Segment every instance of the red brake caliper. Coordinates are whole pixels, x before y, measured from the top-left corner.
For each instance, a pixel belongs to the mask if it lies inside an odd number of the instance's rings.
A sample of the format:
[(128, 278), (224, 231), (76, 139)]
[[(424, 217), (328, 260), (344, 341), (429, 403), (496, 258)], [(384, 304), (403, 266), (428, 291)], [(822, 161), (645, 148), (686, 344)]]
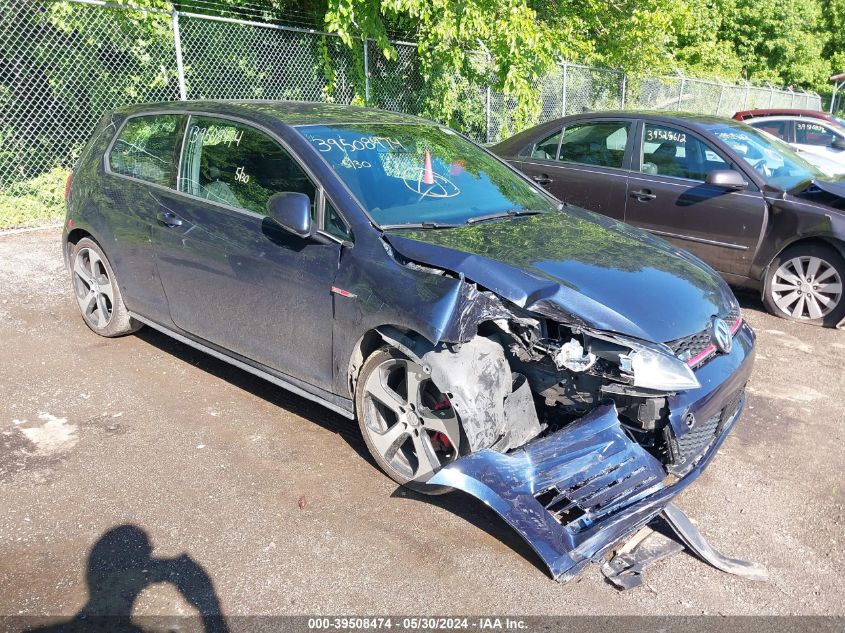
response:
[[(447, 436), (441, 432), (435, 432), (431, 434), (432, 444), (435, 450), (444, 451), (448, 451), (452, 449), (452, 445)], [(451, 407), (449, 400), (444, 398), (445, 399), (435, 404), (432, 408), (433, 411), (443, 410)]]

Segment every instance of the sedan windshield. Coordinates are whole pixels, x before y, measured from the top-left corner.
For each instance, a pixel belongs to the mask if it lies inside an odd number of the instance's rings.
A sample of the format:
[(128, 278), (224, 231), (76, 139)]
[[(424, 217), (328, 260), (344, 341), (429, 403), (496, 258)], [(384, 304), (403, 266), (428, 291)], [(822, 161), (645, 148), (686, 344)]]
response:
[(556, 210), (557, 203), (505, 164), (448, 128), (429, 124), (345, 124), (302, 126), (297, 129), (315, 147), (357, 198), (375, 222), (382, 227), (425, 226), (433, 228)]
[(766, 133), (747, 126), (740, 127), (727, 124), (718, 123), (704, 126), (712, 133), (729, 146), (772, 186), (785, 191), (789, 191), (816, 178), (825, 178), (825, 174), (799, 156), (784, 142)]

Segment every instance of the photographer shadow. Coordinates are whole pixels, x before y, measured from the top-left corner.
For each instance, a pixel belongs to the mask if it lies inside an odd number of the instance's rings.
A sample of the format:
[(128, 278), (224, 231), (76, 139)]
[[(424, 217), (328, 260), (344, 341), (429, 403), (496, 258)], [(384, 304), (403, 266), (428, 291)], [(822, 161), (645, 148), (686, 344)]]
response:
[(203, 567), (186, 554), (171, 558), (156, 558), (152, 556), (152, 547), (145, 531), (135, 525), (120, 525), (105, 532), (89, 551), (86, 574), (89, 596), (88, 601), (72, 619), (59, 623), (31, 629), (26, 633), (73, 633), (85, 631), (109, 631), (115, 633), (143, 633), (143, 629), (132, 621), (132, 611), (136, 601), (144, 589), (156, 583), (171, 583), (199, 613), (201, 626), (195, 629), (213, 633), (228, 633), (229, 629), (221, 613), (220, 604), (210, 577)]

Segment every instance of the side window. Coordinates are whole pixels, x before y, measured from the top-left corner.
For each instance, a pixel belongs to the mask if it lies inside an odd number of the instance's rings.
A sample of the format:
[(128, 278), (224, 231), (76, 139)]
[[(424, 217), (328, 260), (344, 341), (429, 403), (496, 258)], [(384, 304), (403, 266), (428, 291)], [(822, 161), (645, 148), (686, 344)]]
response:
[(180, 135), (181, 115), (153, 115), (135, 117), (128, 120), (115, 140), (108, 158), (111, 171), (118, 174), (129, 176), (160, 185), (172, 187), (176, 171), (177, 151)]
[(630, 123), (609, 121), (580, 123), (567, 126), (564, 131), (560, 149), (559, 161), (618, 168), (622, 168), (624, 154), (630, 128)]
[(549, 160), (555, 160), (557, 157), (558, 148), (562, 132), (558, 131), (552, 135), (534, 145), (530, 155), (533, 158)]
[(682, 130), (667, 126), (662, 126), (645, 123), (642, 150), (641, 172), (647, 174), (669, 176), (694, 180), (703, 182), (708, 172), (719, 169), (730, 169), (730, 166), (719, 153), (702, 141)]
[(325, 205), (325, 223), (324, 230), (328, 233), (342, 240), (353, 241), (352, 233), (351, 232), (340, 215), (331, 203), (326, 198)]
[(787, 135), (786, 131), (788, 123), (787, 121), (771, 121), (764, 120), (752, 123), (752, 126), (773, 135), (774, 136), (781, 139), (786, 139)]
[(274, 194), (281, 192), (298, 192), (308, 195), (314, 210), (316, 188), (289, 153), (265, 133), (238, 122), (209, 117), (192, 116), (186, 134), (181, 171), (178, 187), (180, 191), (216, 202), (266, 215), (268, 199)]
[(816, 123), (797, 121), (795, 125), (796, 143), (803, 144), (821, 146), (827, 146), (832, 144), (835, 139), (835, 135), (828, 129), (824, 126)]

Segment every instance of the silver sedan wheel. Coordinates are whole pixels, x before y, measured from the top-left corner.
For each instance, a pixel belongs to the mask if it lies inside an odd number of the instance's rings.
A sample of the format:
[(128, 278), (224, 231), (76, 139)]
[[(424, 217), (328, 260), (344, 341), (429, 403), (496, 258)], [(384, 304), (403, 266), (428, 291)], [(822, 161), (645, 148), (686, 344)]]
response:
[(799, 256), (784, 262), (776, 271), (771, 283), (771, 295), (776, 306), (785, 314), (797, 319), (819, 319), (824, 317), (836, 308), (842, 298), (842, 281), (838, 272), (830, 263), (816, 256)]
[(436, 387), (420, 365), (412, 361), (399, 358), (390, 358), (379, 365), (370, 374), (364, 386), (364, 427), (370, 442), (386, 465), (406, 481), (425, 482), (440, 468), (458, 458), (460, 446), (460, 423), (449, 401)]
[(113, 313), (114, 291), (112, 283), (104, 263), (99, 255), (90, 248), (82, 248), (76, 254), (73, 266), (73, 286), (77, 301), (83, 316), (89, 324), (98, 329), (102, 329), (108, 326), (112, 318)]

